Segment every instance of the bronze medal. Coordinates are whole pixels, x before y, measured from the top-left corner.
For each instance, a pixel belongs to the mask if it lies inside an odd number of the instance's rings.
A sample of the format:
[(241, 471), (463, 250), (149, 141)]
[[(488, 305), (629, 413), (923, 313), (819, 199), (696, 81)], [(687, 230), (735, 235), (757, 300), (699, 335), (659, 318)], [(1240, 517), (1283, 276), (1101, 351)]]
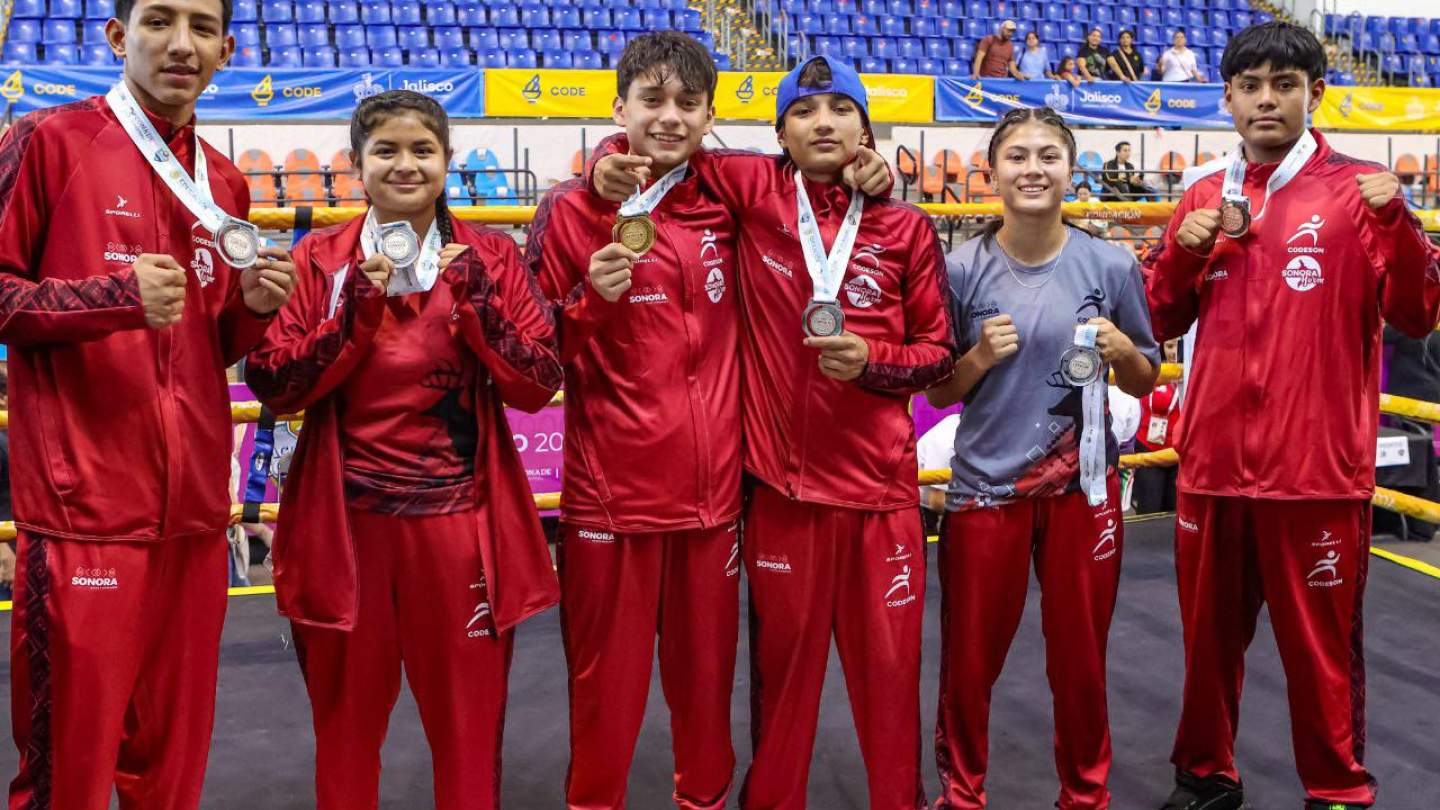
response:
[(1220, 227), (1222, 232), (1227, 236), (1233, 239), (1239, 239), (1247, 234), (1250, 226), (1251, 218), (1249, 210), (1250, 204), (1248, 199), (1240, 198), (1238, 199), (1226, 199), (1222, 204), (1219, 211)]

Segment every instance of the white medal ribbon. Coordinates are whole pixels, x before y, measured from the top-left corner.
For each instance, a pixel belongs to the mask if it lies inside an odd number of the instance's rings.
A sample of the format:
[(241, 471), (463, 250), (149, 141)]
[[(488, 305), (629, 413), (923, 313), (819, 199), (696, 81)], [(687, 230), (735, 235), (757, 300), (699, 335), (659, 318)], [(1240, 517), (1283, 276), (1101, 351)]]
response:
[[(1102, 367), (1102, 373), (1092, 382), (1084, 386), (1082, 393), (1082, 415), (1084, 424), (1079, 440), (1079, 468), (1080, 484), (1090, 506), (1098, 506), (1107, 500), (1106, 474), (1107, 470), (1104, 430), (1105, 414), (1104, 406), (1108, 387), (1108, 381)], [(1074, 346), (1095, 349), (1098, 327), (1090, 324), (1076, 325), (1074, 340)]]
[(625, 217), (647, 215), (655, 209), (667, 193), (675, 186), (685, 179), (688, 169), (688, 161), (674, 168), (651, 185), (649, 189), (641, 190), (639, 189), (620, 205), (619, 216)]
[[(443, 247), (437, 222), (433, 220), (421, 244), (420, 255), (412, 269), (396, 268), (398, 272), (392, 273), (387, 285), (387, 296), (393, 297), (431, 290), (439, 277), (439, 255)], [(379, 252), (378, 237), (379, 224), (372, 207), (366, 214), (366, 222), (361, 235), (361, 246), (364, 257), (367, 261)]]
[(795, 177), (799, 235), (804, 257), (813, 286), (813, 300), (825, 302), (835, 302), (849, 262), (863, 213), (864, 195), (857, 190), (853, 193), (847, 213), (828, 254), (824, 250), (823, 239), (804, 185), (802, 174), (797, 171)]
[[(1252, 222), (1261, 220), (1271, 198), (1295, 177), (1318, 148), (1318, 143), (1307, 127), (1266, 183), (1265, 197), (1258, 210), (1251, 218)], [(1244, 200), (1243, 184), (1246, 171), (1246, 160), (1243, 144), (1236, 148), (1227, 168), (1222, 188), (1222, 200)]]
[(215, 233), (230, 215), (214, 202), (209, 182), (205, 156), (197, 131), (194, 146), (194, 178), (188, 174), (148, 118), (123, 80), (111, 88), (106, 97), (109, 104), (125, 131), (147, 162), (181, 203), (195, 216), (202, 226)]

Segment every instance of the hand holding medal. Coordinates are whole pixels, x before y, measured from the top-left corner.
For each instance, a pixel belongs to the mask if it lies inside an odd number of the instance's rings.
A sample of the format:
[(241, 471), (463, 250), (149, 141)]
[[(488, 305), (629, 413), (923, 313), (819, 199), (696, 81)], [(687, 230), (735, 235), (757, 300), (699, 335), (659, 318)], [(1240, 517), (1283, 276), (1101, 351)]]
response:
[(637, 254), (623, 244), (616, 242), (602, 248), (591, 256), (588, 272), (588, 277), (591, 285), (604, 300), (614, 303), (632, 286), (632, 273), (635, 260), (639, 258)]
[(291, 298), (297, 282), (296, 269), (291, 258), (287, 252), (277, 247), (265, 247), (258, 250), (258, 256), (240, 273), (240, 284), (244, 302), (251, 311), (260, 315), (267, 315), (277, 311)]
[(854, 380), (863, 374), (868, 363), (869, 352), (867, 341), (851, 332), (846, 331), (832, 336), (814, 336), (806, 338), (804, 342), (806, 346), (820, 350), (819, 363), (821, 372), (827, 377), (840, 381)]
[(1213, 247), (1221, 227), (1221, 210), (1210, 208), (1203, 208), (1189, 211), (1176, 232), (1176, 241), (1182, 248), (1198, 254), (1208, 254)]
[(1094, 346), (1103, 361), (1108, 364), (1113, 364), (1126, 357), (1135, 350), (1133, 342), (1127, 335), (1106, 318), (1100, 317), (1094, 317), (1089, 320), (1086, 325), (1096, 327)]

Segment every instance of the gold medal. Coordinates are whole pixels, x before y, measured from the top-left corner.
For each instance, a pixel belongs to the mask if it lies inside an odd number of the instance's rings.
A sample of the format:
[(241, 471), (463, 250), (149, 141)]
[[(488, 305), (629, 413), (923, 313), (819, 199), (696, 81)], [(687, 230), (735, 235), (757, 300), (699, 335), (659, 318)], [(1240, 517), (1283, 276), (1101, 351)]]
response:
[(612, 239), (637, 254), (642, 255), (649, 251), (655, 244), (657, 235), (656, 226), (648, 215), (641, 215), (621, 217), (617, 218), (612, 233)]

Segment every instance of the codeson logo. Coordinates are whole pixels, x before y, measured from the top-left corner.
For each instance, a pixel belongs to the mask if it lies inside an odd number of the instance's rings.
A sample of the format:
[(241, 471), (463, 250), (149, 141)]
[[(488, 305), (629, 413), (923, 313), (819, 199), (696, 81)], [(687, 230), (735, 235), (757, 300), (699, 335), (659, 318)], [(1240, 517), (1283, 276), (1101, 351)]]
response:
[[(255, 85), (250, 94), (258, 107), (266, 107), (277, 94), (271, 74), (267, 74)], [(278, 93), (282, 98), (320, 98), (323, 93), (322, 88), (317, 86), (283, 86)]]
[[(983, 88), (983, 82), (976, 82), (970, 89), (964, 100), (966, 104), (976, 109), (980, 109), (984, 106), (987, 96)], [(1020, 106), (1021, 102), (1018, 94), (1008, 94), (990, 93), (988, 97), (994, 101), (1006, 102), (1012, 105)]]
[(543, 94), (554, 97), (585, 97), (587, 93), (587, 88), (583, 86), (569, 85), (552, 85), (546, 90), (542, 85), (538, 72), (530, 78), (523, 87), (521, 93), (528, 103), (536, 104)]
[[(0, 97), (11, 103), (17, 102), (24, 97), (26, 90), (22, 71), (16, 70), (11, 73), (0, 86)], [(78, 93), (77, 87), (72, 84), (61, 84), (45, 82), (37, 82), (31, 85), (31, 91), (40, 96), (57, 96), (76, 97)]]
[(1153, 116), (1157, 115), (1161, 109), (1198, 110), (1198, 100), (1192, 97), (1164, 97), (1158, 87), (1150, 95), (1143, 106), (1149, 114)]
[[(753, 74), (747, 74), (737, 87), (734, 94), (736, 99), (743, 104), (747, 104), (757, 96)], [(778, 86), (762, 86), (759, 93), (763, 98), (775, 97), (778, 93)]]

